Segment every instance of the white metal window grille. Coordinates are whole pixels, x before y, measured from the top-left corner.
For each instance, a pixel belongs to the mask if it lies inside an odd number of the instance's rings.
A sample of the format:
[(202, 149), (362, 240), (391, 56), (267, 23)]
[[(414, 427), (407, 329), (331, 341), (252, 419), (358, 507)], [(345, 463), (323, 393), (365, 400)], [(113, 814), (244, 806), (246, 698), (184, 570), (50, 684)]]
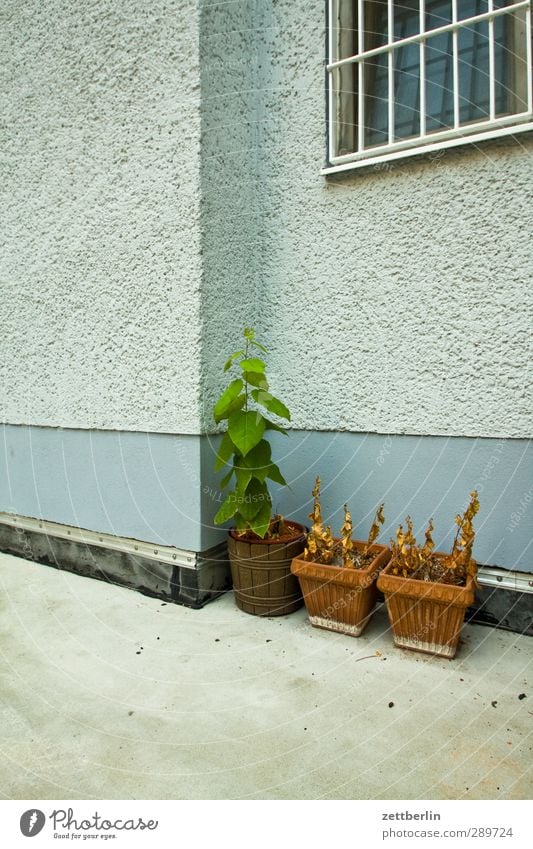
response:
[(532, 0), (329, 0), (328, 50), (329, 140), (329, 165), (323, 172), (336, 171), (487, 138), (533, 128), (532, 45)]

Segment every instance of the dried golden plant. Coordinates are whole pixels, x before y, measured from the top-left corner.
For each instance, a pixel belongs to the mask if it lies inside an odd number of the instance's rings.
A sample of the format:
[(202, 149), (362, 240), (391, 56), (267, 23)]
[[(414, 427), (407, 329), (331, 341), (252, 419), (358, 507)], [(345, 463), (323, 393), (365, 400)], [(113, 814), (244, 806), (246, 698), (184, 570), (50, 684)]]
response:
[(364, 554), (367, 555), (371, 546), (373, 545), (379, 534), (381, 527), (385, 521), (384, 510), (384, 504), (382, 503), (378, 508), (375, 518), (370, 530), (366, 546), (365, 545)]
[(472, 575), (475, 579), (477, 572), (477, 568), (475, 563), (472, 559), (472, 550), (475, 538), (475, 532), (473, 526), (473, 521), (479, 510), (479, 505), (478, 494), (475, 489), (470, 495), (470, 502), (463, 515), (464, 516), (456, 515), (455, 522), (458, 527), (450, 558), (450, 565), (455, 570), (464, 571), (464, 575)]
[(343, 566), (348, 567), (353, 566), (353, 559), (352, 554), (354, 547), (352, 538), (353, 526), (351, 515), (346, 504), (345, 503), (344, 508), (345, 518), (344, 523), (341, 529), (341, 541)]
[(307, 536), (307, 545), (304, 551), (304, 559), (313, 561), (316, 560), (325, 563), (331, 563), (334, 556), (336, 543), (329, 525), (324, 530), (320, 501), (320, 490), (321, 484), (320, 477), (317, 477), (315, 483), (312, 493), (314, 500), (313, 509), (309, 516), (312, 522), (311, 529)]
[(420, 551), (421, 559), (424, 562), (430, 558), (435, 547), (435, 544), (432, 535), (434, 528), (433, 521), (434, 520), (430, 519), (427, 528), (425, 532), (425, 542), (423, 546)]
[(472, 522), (479, 509), (479, 503), (476, 490), (470, 494), (470, 502), (462, 516), (456, 516), (455, 522), (458, 527), (451, 554), (445, 558), (434, 557), (435, 545), (432, 534), (434, 529), (433, 520), (429, 521), (425, 534), (425, 542), (422, 547), (417, 544), (413, 531), (413, 526), (410, 516), (406, 518), (407, 529), (405, 533), (402, 524), (398, 527), (395, 540), (391, 540), (392, 560), (392, 574), (429, 580), (443, 581), (447, 583), (463, 584), (469, 574), (476, 578), (477, 567), (472, 557), (472, 550), (475, 538), (475, 533)]
[[(407, 515), (406, 520), (407, 527), (405, 533), (402, 525), (400, 524), (396, 533), (396, 542), (391, 539), (391, 547), (394, 562), (393, 571), (396, 574), (401, 574), (405, 577), (414, 572), (419, 568), (421, 561), (421, 551), (417, 545), (413, 530), (413, 524), (411, 518)], [(433, 526), (431, 520), (426, 534), (430, 533)]]
[(319, 554), (319, 558), (321, 562), (328, 564), (332, 562), (334, 558), (337, 542), (333, 536), (330, 525), (327, 525), (321, 540), (321, 546)]
[(361, 568), (369, 557), (369, 550), (380, 532), (380, 527), (384, 522), (384, 505), (380, 504), (370, 531), (367, 544), (363, 550), (357, 549), (352, 538), (353, 530), (353, 522), (348, 506), (344, 504), (344, 522), (340, 532), (340, 539), (333, 538), (330, 525), (324, 528), (320, 500), (321, 480), (317, 477), (312, 491), (313, 499), (313, 508), (309, 516), (311, 520), (311, 528), (307, 536), (307, 543), (303, 556), (304, 560), (319, 562), (327, 564), (333, 563), (352, 568)]
[(321, 510), (320, 497), (321, 480), (319, 476), (317, 476), (312, 492), (313, 498), (314, 500), (312, 513), (308, 515), (312, 522), (311, 533), (321, 534), (323, 530), (323, 523)]

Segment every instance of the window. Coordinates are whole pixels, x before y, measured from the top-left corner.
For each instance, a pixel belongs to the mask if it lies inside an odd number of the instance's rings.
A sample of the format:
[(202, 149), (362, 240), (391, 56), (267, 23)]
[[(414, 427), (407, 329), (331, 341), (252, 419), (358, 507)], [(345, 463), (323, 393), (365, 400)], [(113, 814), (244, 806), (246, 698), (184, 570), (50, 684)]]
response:
[(326, 173), (449, 146), (533, 128), (531, 61), (531, 0), (347, 0), (329, 0), (329, 55), (327, 68), (329, 88), (329, 164)]

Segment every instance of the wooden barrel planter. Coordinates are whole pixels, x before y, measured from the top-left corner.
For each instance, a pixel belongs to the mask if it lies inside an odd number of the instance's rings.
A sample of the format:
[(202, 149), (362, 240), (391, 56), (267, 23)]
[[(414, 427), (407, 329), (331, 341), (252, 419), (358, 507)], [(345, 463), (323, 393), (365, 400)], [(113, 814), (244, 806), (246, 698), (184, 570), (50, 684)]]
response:
[(306, 528), (295, 522), (286, 522), (294, 530), (294, 534), (274, 541), (255, 538), (239, 537), (234, 529), (229, 532), (228, 547), (235, 598), (238, 607), (245, 612), (254, 615), (271, 617), (289, 614), (301, 607), (304, 602), (298, 581), (291, 573), (290, 569), (292, 560), (303, 552), (306, 539)]

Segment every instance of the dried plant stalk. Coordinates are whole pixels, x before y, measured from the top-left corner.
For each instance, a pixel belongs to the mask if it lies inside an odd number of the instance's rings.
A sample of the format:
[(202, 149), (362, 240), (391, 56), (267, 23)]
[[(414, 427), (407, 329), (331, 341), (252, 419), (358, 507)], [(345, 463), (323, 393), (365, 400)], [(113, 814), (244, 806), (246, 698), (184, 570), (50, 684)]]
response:
[(476, 578), (477, 566), (471, 555), (476, 534), (473, 527), (473, 520), (479, 509), (478, 493), (474, 490), (470, 495), (470, 502), (463, 515), (456, 516), (455, 522), (458, 527), (451, 554), (444, 559), (434, 555), (435, 544), (432, 535), (434, 528), (432, 518), (429, 522), (425, 534), (425, 542), (422, 547), (417, 544), (413, 531), (413, 526), (410, 516), (406, 518), (407, 529), (405, 533), (402, 524), (398, 527), (395, 540), (391, 540), (392, 560), (392, 573), (406, 577), (414, 577), (418, 579), (461, 585), (465, 585), (467, 576)]
[(352, 539), (353, 525), (351, 515), (345, 503), (344, 508), (345, 516), (344, 523), (341, 529), (342, 560), (344, 568), (353, 566), (353, 559), (352, 554), (354, 547)]
[(378, 508), (375, 518), (370, 530), (366, 546), (365, 545), (364, 554), (368, 554), (370, 548), (378, 537), (382, 526), (385, 520), (384, 513), (384, 502)]
[(307, 536), (307, 545), (304, 551), (304, 560), (319, 561), (325, 563), (331, 563), (334, 556), (336, 544), (329, 525), (324, 530), (320, 501), (320, 490), (321, 484), (320, 477), (317, 477), (315, 483), (312, 493), (314, 500), (313, 509), (309, 516), (312, 522), (311, 529)]
[(478, 492), (474, 490), (470, 495), (470, 502), (462, 517), (457, 515), (455, 521), (458, 526), (458, 530), (454, 542), (450, 559), (452, 568), (464, 573), (466, 575), (471, 575), (476, 579), (477, 573), (477, 568), (475, 563), (472, 559), (472, 551), (475, 538), (475, 532), (473, 526), (473, 520), (479, 510)]
[(367, 544), (363, 550), (357, 548), (352, 538), (353, 530), (352, 516), (345, 503), (344, 508), (344, 523), (340, 532), (340, 539), (333, 538), (330, 525), (324, 528), (320, 501), (321, 480), (317, 477), (312, 491), (313, 499), (313, 508), (309, 516), (311, 520), (311, 528), (307, 536), (307, 544), (304, 552), (303, 559), (311, 561), (337, 565), (346, 568), (362, 568), (367, 562), (370, 557), (369, 550), (379, 533), (380, 527), (384, 521), (384, 506), (382, 503), (377, 511), (376, 517), (370, 531)]

